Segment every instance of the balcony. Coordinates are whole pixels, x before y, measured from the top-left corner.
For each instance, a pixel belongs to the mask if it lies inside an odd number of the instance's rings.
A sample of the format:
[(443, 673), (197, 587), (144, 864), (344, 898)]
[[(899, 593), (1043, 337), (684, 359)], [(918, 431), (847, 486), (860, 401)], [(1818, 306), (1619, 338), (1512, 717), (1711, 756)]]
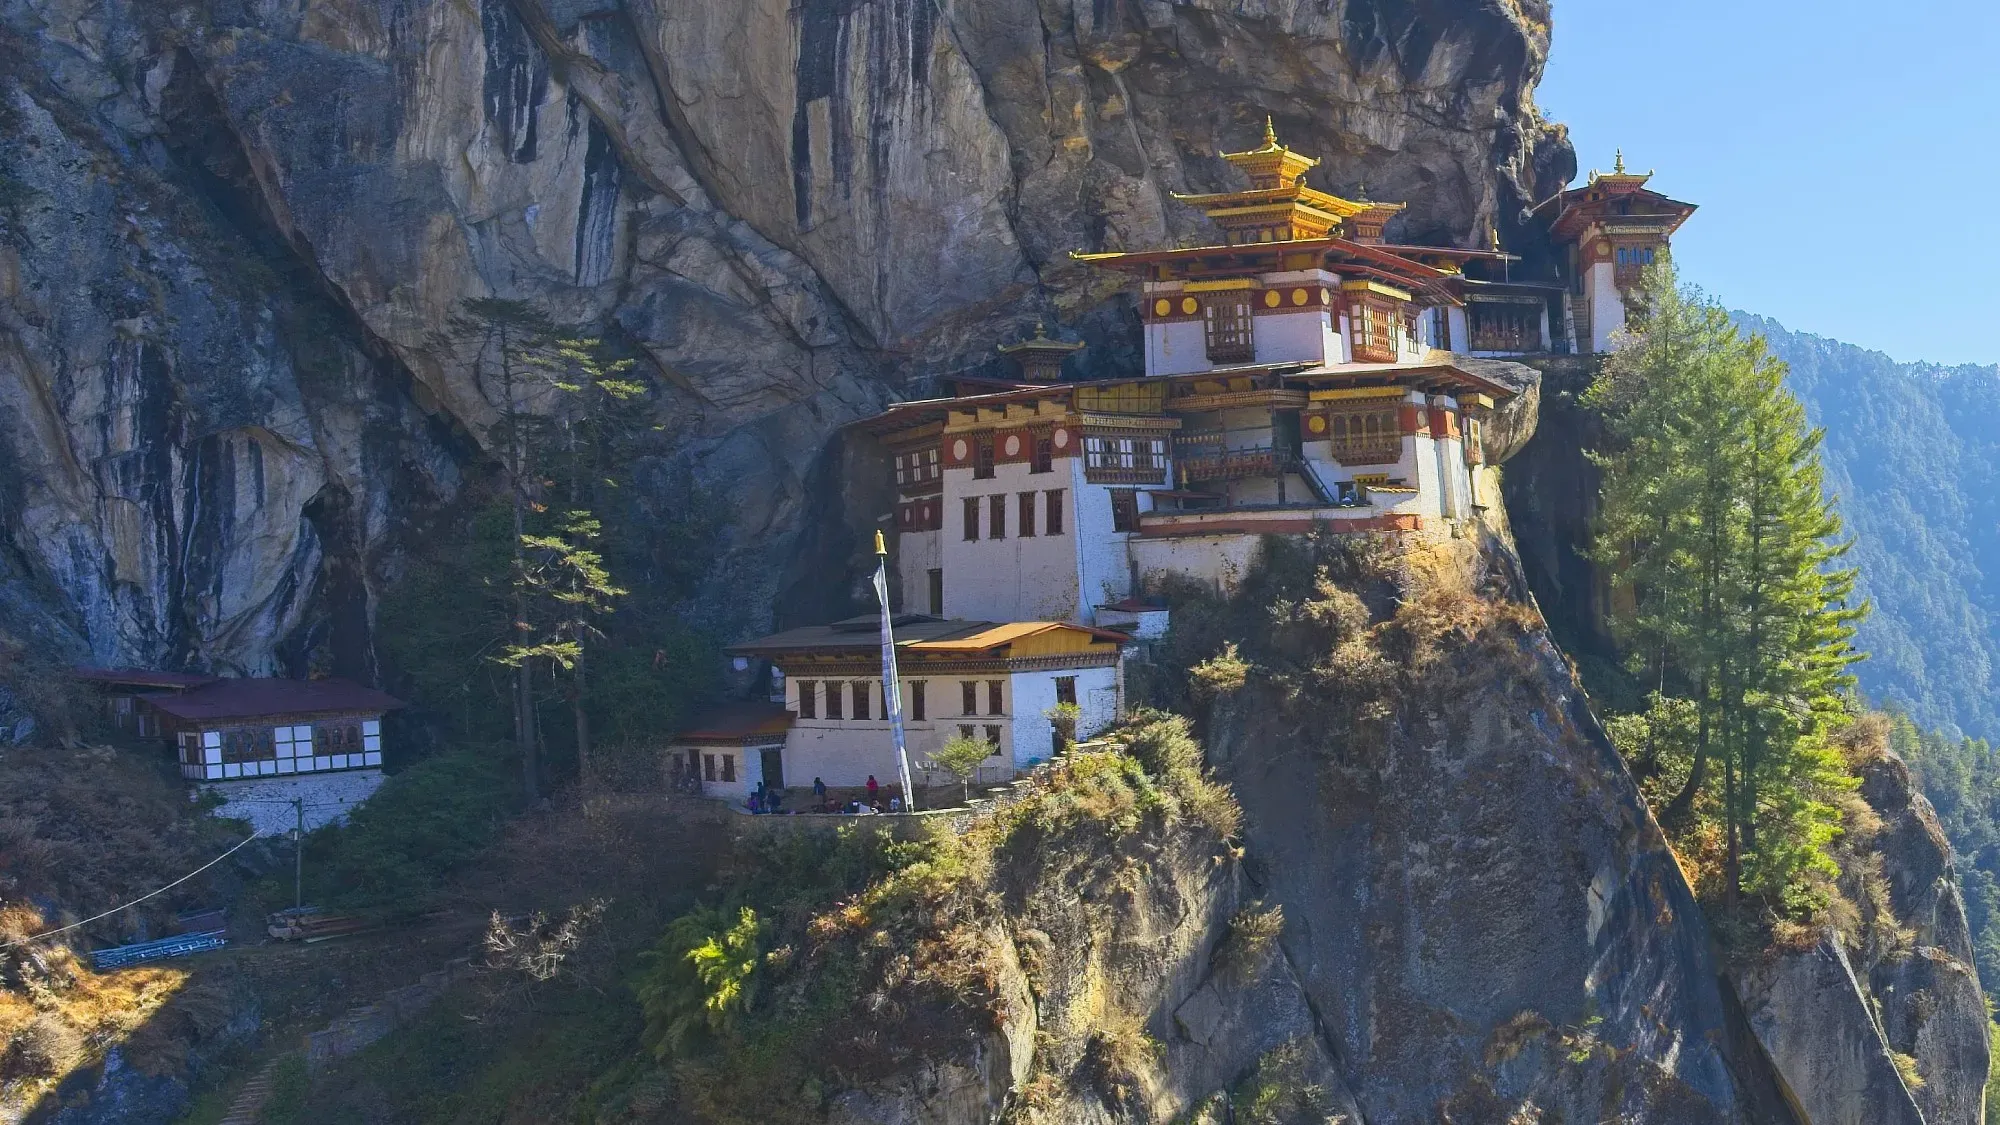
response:
[(1206, 481), (1224, 481), (1257, 477), (1272, 477), (1296, 468), (1300, 459), (1295, 451), (1267, 446), (1227, 448), (1221, 433), (1185, 434), (1176, 436), (1174, 448), (1179, 479), (1185, 482)]
[(1387, 433), (1348, 437), (1336, 437), (1330, 442), (1333, 458), (1345, 466), (1394, 464), (1402, 458), (1403, 438), (1400, 433)]

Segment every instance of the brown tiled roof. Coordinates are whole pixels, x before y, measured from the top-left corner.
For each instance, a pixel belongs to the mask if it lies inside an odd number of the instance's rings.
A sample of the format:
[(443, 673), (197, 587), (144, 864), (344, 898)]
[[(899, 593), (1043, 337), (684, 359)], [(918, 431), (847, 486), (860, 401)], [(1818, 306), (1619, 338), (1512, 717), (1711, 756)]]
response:
[(146, 696), (148, 706), (185, 721), (227, 720), (339, 713), (379, 713), (404, 706), (403, 702), (385, 693), (343, 679), (298, 680), (267, 678), (218, 679), (180, 694)]
[(794, 715), (781, 704), (765, 702), (740, 702), (720, 706), (700, 715), (676, 737), (678, 741), (697, 742), (736, 742), (763, 736), (781, 738), (794, 722)]
[(77, 666), (71, 669), (75, 678), (89, 682), (115, 686), (128, 686), (169, 689), (182, 689), (195, 687), (212, 682), (218, 678), (209, 675), (122, 667), (116, 668), (105, 668), (89, 666)]

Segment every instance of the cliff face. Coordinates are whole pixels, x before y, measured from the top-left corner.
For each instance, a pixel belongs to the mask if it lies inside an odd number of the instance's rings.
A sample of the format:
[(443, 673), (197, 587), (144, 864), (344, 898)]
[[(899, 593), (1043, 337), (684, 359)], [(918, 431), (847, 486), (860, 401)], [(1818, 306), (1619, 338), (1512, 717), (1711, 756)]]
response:
[(0, 119), (11, 141), (0, 162), (0, 525), (0, 633), (78, 658), (247, 670), (371, 672), (370, 608), (406, 544), (479, 484), (494, 403), (435, 331), (464, 298), (509, 296), (601, 333), (642, 358), (658, 440), (646, 467), (663, 504), (692, 482), (726, 513), (724, 550), (708, 598), (767, 613), (808, 516), (813, 465), (829, 432), (935, 372), (985, 364), (993, 343), (1047, 314), (1081, 328), (1097, 368), (1130, 369), (1137, 321), (1110, 281), (1075, 268), (1068, 250), (1171, 245), (1198, 222), (1166, 194), (1230, 184), (1217, 149), (1251, 139), (1268, 111), (1289, 143), (1327, 156), (1316, 183), (1412, 201), (1410, 237), (1479, 240), (1573, 171), (1567, 144), (1529, 102), (1548, 44), (1542, 0), (1443, 0), (1420, 4), (1100, 0), (824, 0), (670, 4), (649, 0), (289, 0), (283, 3), (0, 0)]

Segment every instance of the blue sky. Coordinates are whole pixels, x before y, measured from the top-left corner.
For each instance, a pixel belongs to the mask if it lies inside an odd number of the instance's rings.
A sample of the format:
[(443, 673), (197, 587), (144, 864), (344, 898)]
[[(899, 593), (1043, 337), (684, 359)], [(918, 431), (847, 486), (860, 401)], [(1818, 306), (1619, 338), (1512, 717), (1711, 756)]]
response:
[(1849, 0), (1555, 0), (1553, 53), (1537, 99), (1549, 117), (1569, 124), (1582, 173), (1611, 167), (1614, 149), (1623, 146), (1631, 170), (1657, 170), (1652, 186), (1702, 207), (1674, 239), (1682, 274), (1732, 307), (1776, 318), (1788, 326), (1886, 352), (1902, 361), (2000, 363), (2000, 286), (1994, 275), (2000, 252), (2000, 4), (1992, 0), (1905, 0), (1890, 4)]

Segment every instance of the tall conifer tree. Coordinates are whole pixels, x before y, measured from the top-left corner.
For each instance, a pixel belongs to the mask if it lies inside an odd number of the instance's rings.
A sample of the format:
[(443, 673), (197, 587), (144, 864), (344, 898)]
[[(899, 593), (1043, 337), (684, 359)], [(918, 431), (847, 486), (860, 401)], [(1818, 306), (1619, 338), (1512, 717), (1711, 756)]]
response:
[(1710, 807), (1722, 818), (1727, 892), (1747, 890), (1777, 901), (1792, 893), (1799, 872), (1829, 867), (1823, 849), (1838, 827), (1829, 799), (1848, 781), (1826, 735), (1845, 719), (1853, 625), (1866, 607), (1851, 607), (1855, 573), (1841, 568), (1840, 522), (1822, 489), (1818, 435), (1783, 385), (1784, 367), (1768, 355), (1761, 339), (1740, 336), (1722, 308), (1679, 286), (1669, 262), (1652, 270), (1633, 316), (1633, 331), (1586, 400), (1606, 415), (1612, 448), (1598, 460), (1605, 474), (1597, 558), (1613, 572), (1619, 607), (1613, 624), (1647, 682), (1692, 705), (1695, 721), (1689, 772), (1661, 813), (1668, 826), (1685, 830)]

